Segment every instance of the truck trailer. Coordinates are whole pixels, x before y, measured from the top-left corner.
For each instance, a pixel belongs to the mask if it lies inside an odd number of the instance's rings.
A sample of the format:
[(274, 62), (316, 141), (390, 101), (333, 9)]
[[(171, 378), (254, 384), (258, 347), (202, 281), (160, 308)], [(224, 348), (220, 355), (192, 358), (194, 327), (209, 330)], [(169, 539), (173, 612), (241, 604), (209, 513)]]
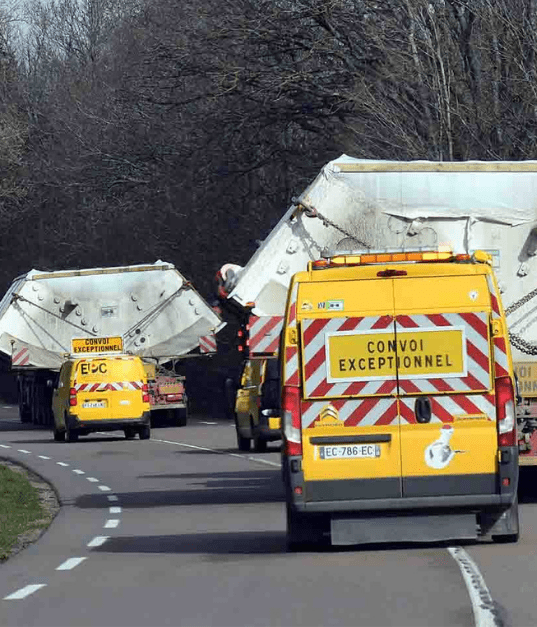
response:
[[(306, 269), (308, 262), (333, 253), (386, 249), (399, 251), (448, 247), (456, 254), (470, 254), (480, 249), (491, 255), (507, 317), (510, 340), (518, 386), (517, 422), (521, 465), (537, 465), (537, 161), (503, 162), (470, 161), (466, 162), (396, 161), (362, 160), (343, 155), (324, 166), (313, 182), (298, 196), (246, 265), (242, 268), (228, 264), (225, 268), (233, 269), (221, 275), (221, 292), (236, 309), (244, 311), (258, 319), (274, 318), (274, 328), (281, 323), (291, 279), (295, 273)], [(249, 337), (254, 349), (259, 339)]]
[(148, 378), (152, 418), (163, 417), (177, 425), (186, 425), (187, 403), (184, 377), (176, 372), (175, 361), (194, 354), (208, 353), (217, 347), (213, 337), (225, 324), (173, 264), (158, 261), (153, 264), (46, 272), (33, 270), (15, 279), (0, 302), (0, 351), (11, 359), (12, 370), (17, 378), (19, 412), (21, 421), (46, 426), (52, 426), (52, 393), (61, 365), (73, 351), (73, 340), (81, 340), (95, 352), (104, 338), (120, 337), (124, 353), (141, 356), (145, 364)]

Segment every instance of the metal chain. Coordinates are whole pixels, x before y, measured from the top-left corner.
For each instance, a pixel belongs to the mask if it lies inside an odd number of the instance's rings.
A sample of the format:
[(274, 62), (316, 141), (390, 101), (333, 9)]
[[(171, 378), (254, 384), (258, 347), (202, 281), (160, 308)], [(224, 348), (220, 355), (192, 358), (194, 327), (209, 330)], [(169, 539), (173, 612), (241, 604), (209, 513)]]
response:
[(509, 338), (512, 345), (523, 353), (534, 356), (537, 355), (537, 345), (529, 342), (520, 337), (520, 336), (510, 332), (509, 334)]
[(322, 214), (316, 209), (305, 205), (301, 202), (299, 202), (295, 199), (293, 199), (293, 202), (304, 209), (304, 213), (307, 217), (318, 218), (321, 220), (324, 226), (330, 226), (344, 235), (349, 238), (354, 240), (360, 245), (368, 249), (372, 246), (358, 239), (355, 235), (341, 227), (331, 220)]
[(512, 304), (505, 310), (505, 314), (508, 315), (512, 313), (535, 297), (537, 296), (537, 289), (534, 289), (526, 295), (519, 300)]

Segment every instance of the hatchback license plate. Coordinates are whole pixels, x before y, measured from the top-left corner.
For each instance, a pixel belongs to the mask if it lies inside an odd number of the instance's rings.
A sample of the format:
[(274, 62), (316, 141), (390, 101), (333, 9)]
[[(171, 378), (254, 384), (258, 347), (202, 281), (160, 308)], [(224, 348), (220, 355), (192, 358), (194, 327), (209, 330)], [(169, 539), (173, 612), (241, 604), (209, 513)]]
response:
[(106, 408), (106, 401), (88, 401), (82, 403), (82, 407), (85, 408)]
[(372, 458), (380, 457), (380, 446), (371, 444), (353, 444), (351, 445), (343, 445), (321, 446), (319, 448), (319, 456), (321, 460), (332, 459)]

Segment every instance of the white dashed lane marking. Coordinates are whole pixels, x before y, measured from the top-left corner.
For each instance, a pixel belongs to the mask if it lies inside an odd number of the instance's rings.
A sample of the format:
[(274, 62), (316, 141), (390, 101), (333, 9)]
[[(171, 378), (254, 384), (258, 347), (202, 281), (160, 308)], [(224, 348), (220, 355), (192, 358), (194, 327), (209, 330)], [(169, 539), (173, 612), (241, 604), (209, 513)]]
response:
[(110, 507), (109, 510), (110, 514), (121, 514), (122, 510), (122, 508), (120, 507)]
[(84, 471), (77, 469), (73, 469), (73, 473), (80, 475), (84, 475), (85, 473)]
[(5, 597), (4, 596), (4, 600), (18, 600), (23, 599), (35, 592), (41, 588), (45, 587), (48, 584), (32, 584), (34, 585), (29, 585)]
[(26, 454), (31, 454), (31, 452), (27, 450), (23, 449), (18, 449), (18, 453), (19, 452)]
[(111, 488), (107, 486), (103, 485), (99, 485), (98, 488), (98, 489), (102, 491), (107, 492), (111, 491)]
[(69, 464), (62, 462), (57, 462), (56, 461), (57, 465), (64, 467), (68, 467), (69, 465)]
[(71, 570), (87, 559), (86, 557), (77, 557), (75, 558), (71, 558), (62, 563), (62, 564), (55, 569), (59, 571)]
[(11, 446), (7, 445), (0, 445), (0, 447), (7, 449), (11, 448)]
[(120, 519), (108, 519), (104, 525), (104, 528), (114, 528), (118, 527), (120, 521), (118, 520)]
[(109, 501), (113, 501), (114, 502), (118, 501), (118, 497), (115, 495), (108, 495), (107, 498)]
[(87, 479), (89, 482), (93, 482), (94, 483), (100, 481), (96, 478), (92, 477), (87, 477)]
[(91, 540), (87, 545), (87, 547), (98, 547), (103, 545), (109, 538), (109, 536), (97, 536)]
[(42, 455), (37, 456), (41, 459), (48, 460), (50, 460), (50, 457)]

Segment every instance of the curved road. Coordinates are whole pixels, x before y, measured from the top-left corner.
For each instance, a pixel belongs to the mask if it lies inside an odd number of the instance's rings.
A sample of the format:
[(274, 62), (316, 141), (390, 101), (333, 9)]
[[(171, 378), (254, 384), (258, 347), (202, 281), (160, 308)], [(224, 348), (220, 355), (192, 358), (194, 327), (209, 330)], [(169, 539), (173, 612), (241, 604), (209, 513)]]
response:
[[(194, 420), (187, 428), (154, 428), (151, 441), (127, 441), (117, 434), (91, 435), (75, 443), (54, 443), (50, 432), (18, 424), (15, 408), (0, 407), (0, 456), (24, 463), (55, 485), (63, 507), (43, 538), (0, 566), (0, 624), (4, 627), (84, 627), (243, 626), (472, 627), (477, 622), (460, 566), (444, 545), (418, 545), (328, 549), (295, 554), (286, 552), (284, 507), (277, 446), (262, 454), (240, 454), (235, 451), (234, 428), (228, 423), (211, 423), (211, 418)], [(523, 475), (522, 536), (519, 545), (468, 544), (464, 548), (479, 567), (496, 605), (479, 627), (500, 626), (528, 627), (537, 624), (535, 589), (537, 575), (536, 489), (533, 485), (533, 472)]]

